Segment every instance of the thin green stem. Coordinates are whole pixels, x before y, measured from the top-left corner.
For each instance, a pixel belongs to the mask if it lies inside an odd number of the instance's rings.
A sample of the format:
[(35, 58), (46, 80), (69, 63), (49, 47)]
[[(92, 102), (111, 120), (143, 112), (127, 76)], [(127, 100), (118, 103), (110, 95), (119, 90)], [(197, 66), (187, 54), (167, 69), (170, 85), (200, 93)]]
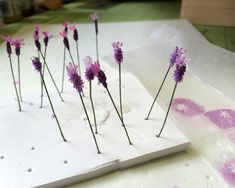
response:
[(99, 57), (98, 44), (98, 34), (96, 34), (96, 53), (97, 61), (99, 61)]
[(55, 87), (60, 98), (63, 103), (64, 101), (59, 91), (54, 79), (47, 64), (44, 56), (42, 53), (41, 49), (40, 52), (40, 53), (43, 59), (45, 65), (48, 72)]
[(81, 77), (81, 70), (80, 61), (79, 52), (78, 43), (76, 40), (76, 44), (77, 58), (78, 64), (79, 74)]
[(63, 64), (62, 78), (61, 92), (62, 93), (63, 93), (64, 87), (64, 80), (65, 70), (65, 66), (66, 52), (66, 48), (64, 45), (64, 51)]
[[(41, 87), (41, 103), (40, 108), (44, 107), (43, 106), (43, 82), (41, 82), (42, 86)], [(45, 71), (45, 65), (43, 62), (43, 68), (42, 75), (44, 79)], [(44, 56), (46, 60), (46, 58), (47, 46), (45, 46), (44, 52)]]
[(67, 141), (64, 136), (59, 122), (54, 109), (52, 102), (50, 98), (49, 93), (47, 89), (46, 84), (44, 80), (44, 78), (41, 72), (40, 71), (40, 76), (44, 86), (48, 99), (51, 107), (52, 111), (57, 123), (59, 130), (64, 142), (66, 142)]
[(146, 116), (145, 120), (148, 120), (149, 117), (153, 107), (155, 103), (157, 98), (158, 98), (158, 94), (159, 95), (162, 88), (166, 79), (168, 74), (171, 67), (172, 66), (169, 66), (163, 80), (159, 89), (158, 90), (158, 91), (154, 99), (149, 111), (147, 117)]
[(169, 104), (165, 118), (161, 129), (158, 135), (156, 136), (159, 137), (160, 137), (161, 133), (162, 132), (166, 122), (169, 112), (171, 107), (172, 101), (174, 97), (175, 92), (177, 87), (177, 82), (176, 82), (174, 87), (172, 95), (170, 100), (170, 104)]
[(93, 82), (89, 81), (89, 85), (90, 95), (90, 100), (93, 113), (95, 128), (95, 133), (98, 134), (97, 126), (96, 117), (94, 106), (94, 105), (92, 97), (92, 83)]
[(23, 102), (23, 100), (21, 90), (21, 81), (20, 68), (20, 58), (18, 54), (17, 58), (18, 64), (18, 79), (19, 93), (20, 101)]
[(17, 98), (18, 103), (19, 111), (21, 111), (21, 106), (19, 98), (19, 95), (17, 90), (15, 76), (14, 75), (12, 63), (11, 56), (9, 55), (10, 64), (11, 72), (13, 80), (13, 83), (15, 91)]
[(98, 154), (100, 154), (101, 153), (99, 149), (95, 135), (93, 131), (89, 117), (84, 103), (81, 93), (79, 93), (80, 98), (85, 112), (89, 125), (93, 138), (94, 139)]
[(127, 137), (130, 145), (132, 145), (132, 143), (129, 136), (128, 132), (122, 118), (121, 117), (116, 106), (112, 97), (107, 87), (106, 89), (108, 94), (114, 107), (116, 111), (116, 113), (117, 113), (119, 118), (122, 123), (124, 129)]
[(73, 64), (74, 66), (75, 64), (75, 63), (71, 53), (70, 50), (68, 50), (71, 60)]
[(122, 101), (122, 91), (121, 76), (121, 64), (119, 64), (119, 92), (120, 106), (120, 110), (121, 116), (124, 122), (123, 116)]

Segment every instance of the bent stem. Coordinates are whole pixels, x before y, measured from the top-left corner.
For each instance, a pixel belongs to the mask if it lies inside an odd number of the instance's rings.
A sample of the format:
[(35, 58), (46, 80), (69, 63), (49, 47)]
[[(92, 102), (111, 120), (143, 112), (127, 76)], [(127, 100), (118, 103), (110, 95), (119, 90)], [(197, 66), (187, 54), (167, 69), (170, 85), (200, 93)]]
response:
[(56, 115), (53, 105), (48, 92), (45, 82), (43, 76), (43, 75), (40, 71), (40, 76), (44, 86), (48, 99), (51, 107), (52, 111), (57, 123), (59, 130), (64, 142), (66, 142), (67, 141), (64, 136), (59, 122)]
[(59, 91), (54, 79), (47, 64), (44, 56), (42, 53), (41, 49), (40, 52), (40, 53), (43, 59), (43, 61), (50, 76), (53, 83), (60, 98), (63, 103), (64, 101)]
[(17, 58), (18, 64), (18, 79), (19, 93), (20, 101), (23, 102), (22, 94), (21, 93), (21, 82), (20, 69), (20, 58), (18, 54)]
[(65, 71), (65, 66), (66, 52), (66, 48), (64, 45), (64, 52), (63, 61), (63, 65), (62, 78), (61, 92), (62, 93), (63, 93), (64, 87), (64, 77), (65, 73), (64, 75)]
[(132, 143), (129, 136), (128, 132), (122, 118), (121, 117), (114, 102), (110, 93), (107, 87), (106, 89), (109, 96), (116, 111), (116, 113), (117, 113), (119, 118), (122, 123), (124, 129), (127, 137), (130, 145), (132, 145)]
[(81, 77), (81, 71), (80, 60), (79, 55), (78, 42), (76, 40), (76, 46), (77, 56), (78, 64), (79, 74)]
[(121, 64), (119, 64), (119, 92), (120, 106), (120, 111), (123, 122), (124, 121), (123, 117), (122, 102), (122, 90), (121, 86), (122, 88), (121, 83)]
[(14, 87), (17, 98), (18, 103), (19, 111), (21, 111), (21, 106), (19, 98), (19, 95), (17, 90), (15, 76), (14, 75), (12, 63), (11, 56), (9, 55), (10, 64), (11, 72), (13, 80)]
[(177, 82), (176, 82), (174, 87), (172, 95), (170, 100), (170, 104), (169, 104), (168, 108), (164, 121), (161, 129), (158, 135), (156, 136), (159, 137), (160, 137), (161, 133), (162, 132), (164, 127), (169, 113), (171, 106), (174, 95), (177, 87)]
[(79, 91), (79, 94), (83, 107), (88, 121), (89, 125), (93, 138), (94, 139), (98, 154), (100, 154), (101, 153), (98, 146), (95, 135), (93, 131), (89, 117), (84, 103), (81, 93)]
[[(41, 84), (41, 103), (40, 108), (44, 107), (43, 106), (43, 82), (41, 82), (42, 86)], [(43, 62), (43, 68), (42, 75), (44, 79), (45, 69), (45, 65)], [(47, 46), (45, 46), (44, 54), (45, 60), (46, 58)]]
[(95, 133), (98, 134), (97, 126), (96, 117), (94, 106), (93, 100), (92, 97), (92, 83), (93, 82), (89, 81), (89, 85), (90, 95), (90, 100), (92, 108), (94, 120), (95, 128)]
[(153, 107), (156, 101), (156, 99), (157, 99), (160, 92), (163, 86), (168, 74), (171, 67), (172, 66), (169, 66), (163, 80), (159, 89), (158, 90), (158, 91), (154, 99), (149, 111), (147, 117), (146, 116), (145, 120), (148, 120), (149, 117)]

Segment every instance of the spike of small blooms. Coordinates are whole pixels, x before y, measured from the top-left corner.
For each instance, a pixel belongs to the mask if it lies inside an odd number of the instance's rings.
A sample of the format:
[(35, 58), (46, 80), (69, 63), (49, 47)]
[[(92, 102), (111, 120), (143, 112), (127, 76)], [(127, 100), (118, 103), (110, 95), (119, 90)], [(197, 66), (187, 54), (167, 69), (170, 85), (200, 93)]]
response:
[(84, 84), (80, 76), (78, 75), (77, 66), (72, 64), (73, 63), (68, 63), (70, 64), (66, 66), (67, 71), (69, 78), (69, 80), (72, 84), (73, 82), (73, 86), (80, 94), (83, 90)]
[(48, 36), (49, 32), (47, 31), (43, 31), (42, 33), (44, 37), (43, 41), (44, 41), (45, 46), (48, 46), (49, 38)]
[(63, 32), (58, 33), (63, 37), (63, 42), (65, 46), (69, 51), (70, 49), (69, 41), (67, 37), (68, 36), (68, 32), (63, 31)]
[(1, 38), (5, 41), (6, 45), (6, 50), (8, 54), (8, 56), (10, 56), (12, 52), (11, 43), (12, 43), (12, 39), (9, 35), (7, 36), (1, 36)]
[(39, 40), (39, 35), (35, 33), (33, 35), (35, 43), (35, 45), (40, 52), (41, 49), (41, 44)]
[(183, 50), (183, 48), (179, 48), (177, 45), (172, 53), (171, 52), (170, 59), (170, 67), (174, 66), (174, 65), (176, 62), (178, 57), (187, 52), (185, 51), (187, 50)]
[(41, 26), (38, 24), (35, 25), (35, 29), (34, 33), (37, 35), (38, 35), (41, 29)]
[(178, 83), (183, 81), (183, 77), (186, 70), (186, 64), (182, 64), (184, 65), (176, 65), (176, 69), (175, 69), (173, 77), (176, 82)]
[(87, 57), (83, 59), (84, 63), (86, 67), (86, 69), (89, 69), (93, 63), (93, 61), (91, 57), (89, 56), (85, 56)]
[(120, 64), (123, 62), (123, 52), (121, 48), (123, 45), (121, 42), (113, 42), (112, 45), (114, 49), (114, 56), (117, 63)]
[(67, 21), (66, 20), (63, 24), (64, 28), (64, 32), (68, 32), (68, 28), (70, 23)]
[(89, 81), (93, 80), (95, 75), (94, 75), (93, 71), (89, 68), (90, 69), (86, 69), (85, 76), (88, 81)]
[(176, 60), (175, 64), (181, 66), (186, 64), (190, 61), (185, 55), (185, 53), (184, 55), (183, 53), (179, 55), (176, 59)]
[(93, 21), (95, 25), (95, 31), (97, 35), (98, 33), (98, 17), (99, 17), (98, 13), (93, 13), (91, 14), (90, 15), (90, 16)]
[(22, 46), (22, 45), (26, 45), (23, 43), (24, 39), (15, 39), (14, 41), (13, 39), (11, 44), (15, 46), (15, 52), (18, 57), (20, 54), (20, 50)]
[(36, 71), (41, 72), (42, 66), (42, 65), (38, 57), (33, 57), (32, 59), (32, 63)]
[(78, 33), (77, 29), (75, 25), (70, 25), (69, 28), (72, 32), (73, 30), (73, 39), (76, 41), (78, 41)]
[(90, 68), (94, 75), (97, 76), (101, 70), (100, 67), (99, 61), (95, 62), (91, 65), (91, 67)]
[(99, 83), (101, 83), (105, 89), (106, 87), (107, 89), (107, 82), (106, 81), (107, 79), (105, 74), (101, 69), (97, 76), (98, 78)]

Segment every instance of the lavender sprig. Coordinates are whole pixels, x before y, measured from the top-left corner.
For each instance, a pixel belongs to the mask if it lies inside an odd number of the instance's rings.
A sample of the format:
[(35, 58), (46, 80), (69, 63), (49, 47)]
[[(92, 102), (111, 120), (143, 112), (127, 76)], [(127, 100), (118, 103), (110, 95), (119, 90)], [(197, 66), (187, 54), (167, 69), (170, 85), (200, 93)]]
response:
[(157, 137), (161, 137), (160, 136), (163, 130), (166, 123), (167, 119), (170, 109), (174, 96), (178, 83), (182, 82), (183, 81), (183, 77), (185, 73), (186, 69), (186, 64), (190, 61), (182, 54), (181, 54), (177, 57), (175, 62), (176, 66), (173, 77), (175, 81), (175, 86), (174, 86), (170, 101), (170, 103), (168, 107), (167, 111), (163, 124), (159, 133), (157, 136)]
[(87, 118), (89, 124), (90, 130), (92, 134), (97, 150), (98, 154), (102, 153), (100, 152), (98, 144), (94, 133), (92, 127), (89, 117), (87, 112), (86, 107), (84, 103), (83, 98), (81, 94), (83, 91), (84, 84), (80, 76), (78, 75), (77, 66), (72, 64), (73, 63), (69, 63), (69, 64), (70, 65), (66, 66), (68, 75), (69, 76), (69, 80), (73, 85), (73, 86), (77, 91), (79, 93), (80, 99), (82, 103), (83, 108)]
[(40, 76), (44, 86), (49, 102), (53, 113), (53, 117), (54, 116), (56, 121), (61, 135), (64, 142), (66, 142), (67, 141), (64, 136), (59, 122), (54, 109), (52, 102), (50, 98), (49, 92), (48, 92), (46, 84), (44, 78), (42, 74), (42, 65), (40, 61), (37, 57), (35, 57), (32, 59), (32, 63), (36, 71), (40, 73)]
[(151, 105), (150, 109), (146, 118), (144, 119), (147, 120), (148, 120), (152, 110), (157, 99), (159, 95), (164, 84), (170, 70), (175, 64), (178, 57), (182, 55), (182, 54), (186, 52), (186, 51), (183, 50), (183, 48), (175, 47), (175, 48), (172, 53), (171, 53), (169, 62), (169, 66), (167, 70), (163, 80), (159, 88)]
[(99, 83), (103, 85), (103, 86), (106, 90), (112, 103), (119, 118), (121, 122), (127, 137), (129, 144), (132, 145), (132, 143), (127, 130), (123, 120), (120, 115), (114, 101), (108, 88), (107, 79), (105, 74), (101, 69), (97, 76)]
[(97, 61), (99, 61), (99, 57), (98, 44), (98, 20), (99, 16), (98, 13), (92, 13), (90, 16), (94, 23), (95, 27), (96, 41), (96, 53)]
[(18, 91), (16, 86), (16, 82), (13, 69), (12, 60), (11, 61), (12, 47), (11, 49), (12, 38), (9, 36), (3, 37), (5, 36), (1, 36), (4, 41), (5, 41), (6, 45), (6, 52), (7, 52), (10, 63), (10, 67), (13, 81), (13, 83), (16, 95), (18, 103), (19, 111), (21, 111), (21, 107)]

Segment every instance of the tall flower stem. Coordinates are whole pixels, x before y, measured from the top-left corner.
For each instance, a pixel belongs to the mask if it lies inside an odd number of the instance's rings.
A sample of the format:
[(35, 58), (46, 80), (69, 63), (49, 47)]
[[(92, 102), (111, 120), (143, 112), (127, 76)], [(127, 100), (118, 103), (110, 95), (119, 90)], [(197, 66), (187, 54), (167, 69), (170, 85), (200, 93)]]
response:
[(99, 57), (98, 44), (98, 32), (96, 35), (96, 53), (97, 61), (99, 61)]
[[(75, 64), (75, 63), (71, 53), (70, 50), (68, 50), (71, 60), (73, 64), (74, 66)], [(81, 76), (81, 75), (80, 74), (80, 76)]]
[(90, 95), (90, 100), (93, 113), (95, 128), (95, 133), (98, 134), (97, 126), (96, 117), (94, 106), (93, 100), (92, 97), (92, 81), (89, 81), (89, 85)]
[(159, 88), (157, 93), (154, 99), (149, 111), (147, 117), (146, 116), (145, 120), (148, 120), (149, 117), (153, 107), (155, 103), (157, 98), (158, 98), (158, 94), (159, 95), (161, 90), (168, 75), (169, 71), (171, 67), (172, 66), (169, 66), (163, 80), (160, 86), (160, 88)]
[(117, 108), (111, 95), (108, 88), (106, 88), (108, 94), (114, 107), (116, 111), (116, 113), (117, 113), (119, 118), (122, 123), (124, 129), (127, 137), (130, 145), (132, 145), (132, 142), (131, 141), (127, 130), (123, 120), (120, 115)]
[(93, 138), (94, 139), (98, 154), (100, 154), (101, 153), (99, 149), (95, 135), (93, 131), (89, 117), (84, 103), (81, 93), (79, 91), (79, 94), (83, 107), (88, 121), (89, 125)]
[(64, 101), (59, 91), (54, 79), (47, 64), (44, 56), (42, 53), (41, 49), (40, 52), (40, 53), (43, 59), (43, 63), (44, 61), (43, 65), (44, 63), (48, 72), (55, 87), (60, 98), (63, 103)]
[[(43, 106), (43, 82), (41, 82), (42, 86), (41, 84), (41, 103), (40, 108), (44, 107)], [(45, 69), (45, 65), (43, 62), (43, 66), (42, 75), (44, 79)], [(46, 58), (47, 46), (45, 46), (44, 52), (44, 56), (46, 60)]]
[(122, 91), (121, 76), (121, 64), (119, 64), (119, 91), (120, 105), (120, 111), (123, 122), (124, 121), (123, 116), (122, 101)]
[(78, 66), (79, 74), (81, 77), (81, 72), (80, 59), (79, 54), (78, 43), (76, 40), (76, 48), (77, 54)]
[(40, 71), (40, 76), (44, 86), (48, 99), (51, 107), (52, 111), (57, 123), (59, 130), (64, 142), (66, 142), (67, 141), (64, 136), (59, 122), (56, 115), (53, 105), (48, 92), (44, 79), (43, 75)]
[(17, 58), (18, 64), (18, 79), (19, 93), (20, 101), (23, 102), (23, 100), (21, 90), (21, 82), (20, 69), (20, 58), (18, 54)]
[(177, 82), (176, 82), (174, 87), (170, 101), (170, 103), (168, 107), (166, 115), (161, 129), (158, 135), (156, 136), (159, 137), (160, 137), (161, 133), (162, 132), (166, 122), (169, 112), (171, 107), (172, 101), (174, 97), (175, 92), (177, 87)]
[(12, 63), (11, 56), (9, 55), (10, 64), (11, 72), (13, 80), (14, 87), (16, 94), (18, 103), (19, 111), (21, 111), (21, 106), (19, 98), (19, 95), (17, 90), (15, 76), (14, 75)]
[(64, 52), (63, 61), (63, 65), (62, 78), (61, 92), (62, 93), (63, 93), (64, 87), (64, 77), (65, 73), (64, 75), (65, 71), (65, 66), (66, 52), (66, 48), (64, 45)]

